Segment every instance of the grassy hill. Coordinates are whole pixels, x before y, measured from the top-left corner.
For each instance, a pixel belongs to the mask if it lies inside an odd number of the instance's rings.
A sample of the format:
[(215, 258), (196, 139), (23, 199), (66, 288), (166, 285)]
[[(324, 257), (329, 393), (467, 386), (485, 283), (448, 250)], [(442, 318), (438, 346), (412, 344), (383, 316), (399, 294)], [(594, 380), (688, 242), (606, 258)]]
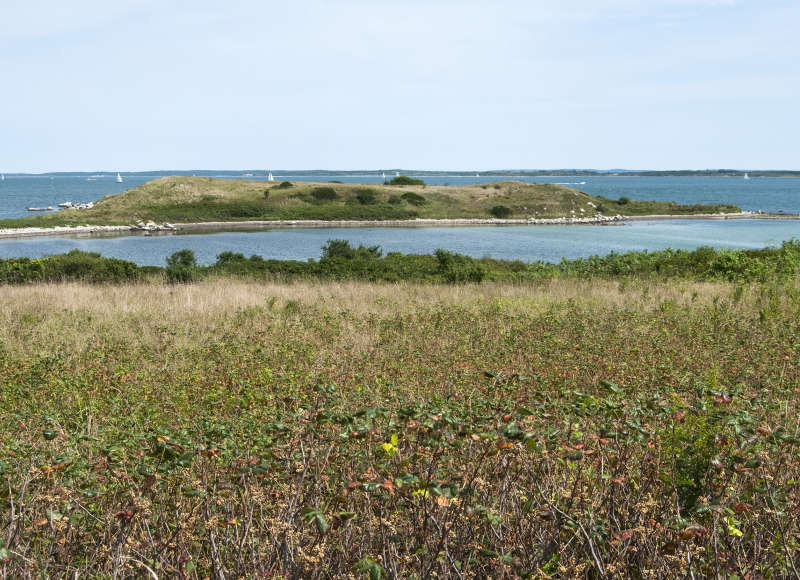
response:
[(154, 180), (120, 194), (108, 195), (86, 210), (70, 209), (50, 214), (0, 221), (0, 227), (76, 225), (126, 225), (142, 220), (181, 222), (268, 220), (395, 220), (422, 218), (485, 218), (494, 217), (517, 218), (547, 218), (576, 216), (613, 215), (684, 214), (740, 211), (736, 206), (699, 205), (683, 206), (670, 202), (649, 202), (598, 198), (567, 187), (551, 184), (532, 184), (514, 181), (465, 186), (379, 185), (369, 186), (358, 184), (300, 182), (269, 183), (254, 181), (172, 176)]

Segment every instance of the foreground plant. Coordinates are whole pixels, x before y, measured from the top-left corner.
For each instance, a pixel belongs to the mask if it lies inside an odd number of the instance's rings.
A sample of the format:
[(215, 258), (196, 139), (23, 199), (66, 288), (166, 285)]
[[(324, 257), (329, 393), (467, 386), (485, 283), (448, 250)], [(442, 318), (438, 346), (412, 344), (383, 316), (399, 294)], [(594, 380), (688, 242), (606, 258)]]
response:
[[(0, 478), (2, 482), (0, 572), (7, 577), (304, 577), (555, 577), (560, 578), (797, 577), (800, 530), (797, 335), (800, 291), (794, 284), (749, 287), (704, 300), (636, 302), (613, 299), (581, 304), (553, 295), (535, 304), (522, 298), (487, 301), (467, 286), (461, 304), (450, 306), (414, 302), (361, 317), (311, 301), (269, 302), (203, 323), (194, 314), (173, 322), (115, 311), (139, 332), (128, 336), (80, 309), (55, 311), (46, 319), (27, 312), (0, 349)], [(68, 350), (45, 338), (54, 318), (91, 336), (85, 348)]]

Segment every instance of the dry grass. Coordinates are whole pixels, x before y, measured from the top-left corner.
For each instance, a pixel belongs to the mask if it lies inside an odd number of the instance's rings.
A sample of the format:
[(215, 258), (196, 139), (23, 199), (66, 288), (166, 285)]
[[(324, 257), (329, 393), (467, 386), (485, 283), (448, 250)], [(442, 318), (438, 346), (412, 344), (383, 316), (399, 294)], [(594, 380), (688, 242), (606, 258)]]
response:
[[(249, 309), (281, 310), (292, 302), (339, 314), (345, 312), (360, 317), (371, 315), (382, 316), (430, 308), (459, 306), (468, 308), (495, 304), (512, 314), (534, 314), (559, 304), (582, 309), (634, 307), (641, 310), (652, 310), (669, 301), (679, 306), (706, 305), (733, 292), (732, 285), (723, 283), (619, 283), (615, 281), (555, 279), (532, 285), (501, 283), (477, 285), (440, 285), (407, 283), (375, 284), (360, 282), (325, 282), (263, 283), (226, 278), (206, 280), (192, 285), (150, 284), (132, 284), (101, 286), (78, 283), (41, 284), (33, 286), (7, 286), (0, 288), (0, 324), (5, 329), (4, 348), (19, 354), (31, 354), (34, 350), (75, 351), (85, 349), (94, 339), (97, 332), (121, 341), (146, 340), (166, 326), (176, 331), (176, 339), (187, 344), (214, 331), (223, 322), (238, 312)], [(32, 327), (43, 340), (34, 345), (29, 341)]]

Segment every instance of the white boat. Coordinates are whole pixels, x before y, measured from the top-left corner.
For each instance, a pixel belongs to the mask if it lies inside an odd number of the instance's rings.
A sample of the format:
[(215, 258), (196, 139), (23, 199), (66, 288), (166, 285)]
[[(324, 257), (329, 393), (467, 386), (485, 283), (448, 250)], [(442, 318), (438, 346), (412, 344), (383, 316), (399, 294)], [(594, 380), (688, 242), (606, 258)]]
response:
[(747, 172), (745, 172), (743, 179), (747, 180), (751, 179), (750, 178)]
[(5, 181), (5, 176), (4, 174), (0, 174), (0, 181)]
[(267, 177), (267, 181), (275, 181), (275, 180), (271, 172), (269, 172)]
[(396, 171), (395, 174), (396, 177), (399, 177), (400, 175), (400, 173)]
[(386, 180), (386, 176), (385, 172), (382, 172), (382, 176), (383, 180)]
[(120, 173), (117, 173), (116, 180), (117, 183), (122, 183), (123, 181), (122, 177), (121, 177)]
[(479, 173), (476, 173), (475, 177), (478, 178), (480, 177)]

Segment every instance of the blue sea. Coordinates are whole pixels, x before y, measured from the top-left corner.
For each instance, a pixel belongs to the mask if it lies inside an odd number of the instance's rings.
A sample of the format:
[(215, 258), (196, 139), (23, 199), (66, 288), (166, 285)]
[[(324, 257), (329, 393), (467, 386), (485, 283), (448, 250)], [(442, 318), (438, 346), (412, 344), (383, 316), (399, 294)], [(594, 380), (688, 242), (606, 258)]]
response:
[[(387, 252), (429, 253), (440, 247), (478, 257), (549, 261), (626, 251), (707, 246), (735, 248), (755, 248), (778, 245), (786, 239), (800, 239), (800, 220), (678, 220), (635, 222), (610, 226), (527, 226), (360, 228), (284, 228), (244, 232), (224, 232), (149, 236), (71, 236), (0, 240), (0, 257), (28, 256), (33, 257), (65, 252), (75, 248), (152, 265), (163, 265), (166, 257), (179, 249), (192, 248), (201, 263), (212, 263), (219, 252), (230, 251), (279, 259), (319, 258), (321, 246), (330, 238), (348, 239), (352, 244), (379, 245)], [(492, 177), (410, 174), (432, 184), (462, 185), (512, 179), (534, 182), (562, 183), (594, 195), (617, 198), (675, 201), (679, 203), (731, 203), (747, 210), (761, 210), (771, 213), (800, 214), (800, 179), (790, 178), (665, 177), (622, 176), (551, 177)], [(8, 175), (0, 184), (0, 219), (28, 216), (25, 206), (55, 206), (63, 201), (85, 202), (123, 191), (159, 176), (122, 173), (123, 183), (115, 183), (116, 173), (43, 175)], [(273, 172), (276, 180), (340, 181), (354, 183), (382, 183), (380, 175), (325, 174), (312, 176)], [(245, 176), (237, 172), (222, 172), (217, 177), (265, 180), (265, 176)]]

